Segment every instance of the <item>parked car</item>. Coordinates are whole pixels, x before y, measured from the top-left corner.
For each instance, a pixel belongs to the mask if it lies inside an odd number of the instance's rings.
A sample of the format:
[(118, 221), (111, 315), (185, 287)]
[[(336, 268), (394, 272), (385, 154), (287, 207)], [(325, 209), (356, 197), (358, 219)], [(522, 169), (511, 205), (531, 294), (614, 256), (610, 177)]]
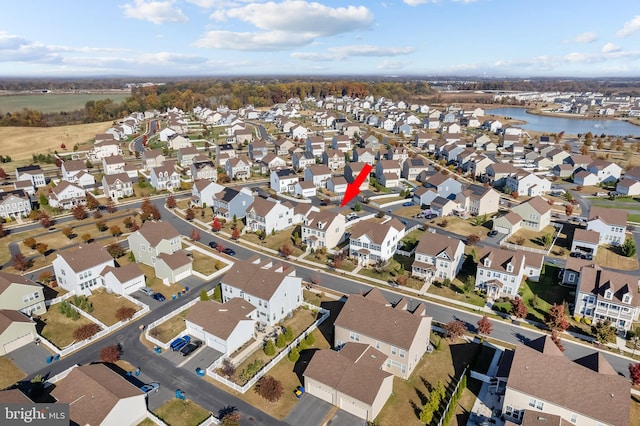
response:
[(140, 390), (147, 394), (158, 392), (160, 387), (159, 383), (156, 382), (152, 382), (144, 385), (140, 387)]
[(489, 237), (495, 237), (498, 233), (498, 231), (496, 230), (492, 230), (486, 235)]
[(580, 258), (581, 257), (581, 253), (579, 252), (571, 252), (570, 255), (570, 257), (576, 258)]
[(433, 213), (431, 213), (424, 216), (424, 218), (428, 220), (429, 220), (433, 219), (437, 217), (437, 214)]
[(194, 341), (187, 343), (180, 351), (181, 355), (184, 356), (188, 356), (202, 345), (202, 342), (198, 340), (194, 340)]
[(186, 335), (182, 337), (179, 337), (173, 340), (170, 345), (170, 349), (173, 351), (178, 351), (180, 350), (188, 344), (191, 340), (190, 336)]
[(416, 204), (412, 201), (407, 201), (409, 202), (405, 202), (401, 205), (405, 207), (413, 206)]
[(152, 289), (149, 287), (144, 287), (140, 289), (140, 291), (147, 295), (152, 296), (154, 293), (153, 289)]
[(162, 302), (166, 300), (165, 296), (163, 294), (159, 293), (153, 293), (152, 298), (160, 302)]
[(235, 256), (236, 252), (233, 249), (229, 248), (225, 248), (222, 252), (230, 256)]
[(349, 221), (354, 220), (358, 218), (358, 215), (355, 213), (348, 213), (350, 214), (346, 215), (346, 221)]
[(581, 258), (582, 259), (590, 261), (593, 260), (593, 255), (589, 253), (587, 254), (583, 254), (580, 256)]
[(209, 247), (213, 249), (217, 248), (218, 244), (217, 242), (213, 241), (212, 241), (208, 243)]

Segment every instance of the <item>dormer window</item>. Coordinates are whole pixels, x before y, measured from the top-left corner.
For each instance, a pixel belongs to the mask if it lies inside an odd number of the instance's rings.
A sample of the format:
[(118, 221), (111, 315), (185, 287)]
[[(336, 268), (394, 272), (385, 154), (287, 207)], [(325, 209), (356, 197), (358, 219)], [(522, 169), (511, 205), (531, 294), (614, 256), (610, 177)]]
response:
[(484, 261), (484, 266), (486, 267), (490, 267), (491, 265), (491, 260), (489, 258), (485, 258)]
[(506, 268), (507, 272), (512, 273), (514, 269), (513, 264), (509, 263), (510, 264), (507, 264)]
[(606, 290), (605, 293), (604, 297), (609, 300), (612, 299), (613, 294), (611, 290)]
[(627, 304), (631, 303), (631, 295), (627, 293), (623, 297), (623, 303)]

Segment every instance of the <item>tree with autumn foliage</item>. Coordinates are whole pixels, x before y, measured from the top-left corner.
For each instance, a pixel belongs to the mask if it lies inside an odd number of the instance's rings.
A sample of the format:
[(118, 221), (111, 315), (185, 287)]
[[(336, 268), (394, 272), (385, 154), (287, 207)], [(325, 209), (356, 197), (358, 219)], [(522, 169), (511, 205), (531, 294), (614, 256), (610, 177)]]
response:
[(172, 209), (174, 209), (177, 205), (177, 203), (175, 198), (173, 195), (169, 195), (166, 200), (166, 204), (167, 208)]
[(115, 213), (117, 210), (115, 203), (111, 200), (110, 199), (105, 207), (105, 210), (109, 213)]
[(629, 366), (630, 378), (632, 382), (633, 385), (637, 385), (640, 384), (640, 364), (634, 364), (630, 363)]
[(560, 351), (564, 352), (565, 348), (561, 340), (558, 330), (553, 330), (551, 335), (551, 339), (556, 345)]
[(48, 228), (54, 225), (55, 221), (51, 218), (49, 214), (42, 210), (38, 213), (38, 219), (41, 226), (45, 228)]
[(573, 205), (569, 204), (568, 204), (566, 205), (565, 206), (565, 215), (567, 216), (571, 216), (573, 213), (574, 209)]
[(6, 172), (3, 168), (0, 167), (0, 179), (7, 179), (8, 176)]
[(255, 391), (262, 397), (270, 402), (275, 402), (280, 399), (283, 393), (283, 387), (281, 382), (273, 377), (268, 375), (269, 376), (264, 376), (258, 380), (255, 387)]
[(522, 319), (526, 318), (528, 314), (528, 310), (522, 298), (516, 297), (510, 301), (511, 305), (511, 314), (517, 318)]
[(87, 339), (92, 337), (100, 331), (100, 327), (94, 323), (89, 323), (91, 324), (86, 324), (79, 327), (73, 332), (73, 337), (79, 341)]
[(149, 199), (145, 199), (141, 206), (141, 212), (140, 216), (142, 221), (144, 222), (148, 220), (153, 220), (155, 221), (160, 220), (161, 216), (159, 210)]
[(199, 230), (194, 228), (191, 232), (190, 235), (190, 239), (193, 241), (199, 241), (201, 237), (200, 232)]
[(29, 237), (24, 240), (23, 241), (23, 245), (24, 245), (30, 249), (35, 249), (37, 243), (36, 239), (32, 237)]
[(477, 322), (478, 328), (478, 333), (482, 335), (490, 335), (492, 332), (493, 326), (487, 315), (485, 315)]
[(23, 272), (30, 268), (32, 266), (33, 262), (33, 261), (28, 259), (23, 255), (21, 253), (17, 253), (13, 255), (12, 260), (12, 264), (15, 269), (19, 271)]
[(195, 218), (195, 213), (193, 209), (189, 208), (187, 208), (185, 212), (185, 216), (186, 220), (191, 221)]
[(75, 220), (82, 220), (86, 218), (87, 218), (88, 214), (86, 209), (82, 204), (78, 204), (72, 208), (71, 212)]
[(237, 240), (241, 239), (240, 238), (240, 231), (238, 227), (235, 227), (232, 232), (232, 239)]
[(563, 332), (570, 326), (565, 310), (564, 305), (558, 305), (554, 303), (552, 307), (550, 308), (546, 324), (551, 330), (555, 330)]
[(456, 338), (462, 337), (467, 330), (466, 326), (462, 321), (458, 320), (454, 320), (444, 325), (444, 329), (447, 336), (452, 340)]
[(35, 248), (38, 252), (44, 256), (45, 256), (48, 250), (49, 250), (49, 246), (47, 244), (43, 243), (37, 243)]
[(116, 312), (116, 318), (121, 321), (123, 321), (131, 319), (134, 315), (136, 311), (135, 307), (129, 306), (121, 306)]
[(5, 237), (3, 236), (7, 235), (8, 231), (4, 229), (4, 225), (1, 221), (0, 224), (0, 238)]
[(218, 218), (216, 216), (213, 221), (211, 227), (213, 232), (218, 232), (221, 230), (222, 226), (222, 224)]
[(116, 259), (122, 256), (126, 253), (126, 249), (120, 244), (116, 242), (115, 242), (111, 244), (110, 244), (106, 247), (106, 251), (115, 259)]
[(288, 258), (293, 252), (293, 250), (290, 245), (285, 243), (285, 244), (282, 245), (280, 249), (280, 253), (284, 258)]
[(100, 354), (100, 358), (101, 362), (108, 363), (113, 363), (117, 362), (120, 358), (121, 353), (120, 349), (118, 345), (111, 345), (101, 349)]

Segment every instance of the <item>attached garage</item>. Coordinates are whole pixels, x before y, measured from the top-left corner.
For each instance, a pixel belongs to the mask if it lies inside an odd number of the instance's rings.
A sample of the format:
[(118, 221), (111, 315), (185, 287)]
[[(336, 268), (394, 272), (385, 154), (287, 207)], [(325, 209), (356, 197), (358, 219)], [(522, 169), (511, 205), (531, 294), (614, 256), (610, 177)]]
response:
[(174, 278), (175, 282), (178, 282), (192, 275), (192, 271), (191, 266), (190, 264), (189, 266), (184, 268), (185, 269), (176, 273), (175, 272)]
[(356, 400), (350, 398), (346, 398), (343, 396), (340, 397), (340, 402), (338, 406), (342, 409), (350, 413), (363, 419), (369, 419), (368, 414), (368, 407), (365, 407), (364, 404)]
[(226, 353), (227, 349), (227, 346), (224, 341), (215, 337), (216, 336), (207, 336), (206, 342), (208, 346), (215, 350), (219, 352)]
[(32, 333), (28, 333), (13, 340), (3, 345), (4, 353), (5, 354), (9, 353), (17, 349), (34, 341), (34, 337)]
[(191, 336), (202, 341), (206, 340), (205, 339), (205, 334), (204, 330), (200, 327), (188, 321), (186, 323), (186, 333)]
[(305, 384), (305, 388), (307, 392), (329, 403), (334, 404), (334, 395), (335, 391), (328, 386), (312, 380), (306, 377)]

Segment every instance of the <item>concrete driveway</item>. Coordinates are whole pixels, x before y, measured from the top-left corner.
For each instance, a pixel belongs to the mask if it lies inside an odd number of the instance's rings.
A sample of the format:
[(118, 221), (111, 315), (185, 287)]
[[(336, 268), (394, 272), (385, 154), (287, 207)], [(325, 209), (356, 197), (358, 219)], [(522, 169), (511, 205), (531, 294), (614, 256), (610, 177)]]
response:
[(338, 410), (335, 414), (329, 421), (327, 424), (329, 426), (366, 426), (368, 422), (343, 410)]
[(33, 342), (11, 352), (7, 356), (7, 358), (13, 361), (25, 374), (29, 374), (34, 371), (37, 371), (47, 366), (46, 358), (53, 355), (43, 344), (37, 345)]
[(305, 393), (285, 419), (285, 422), (293, 426), (303, 425), (312, 426), (320, 426), (323, 422), (325, 418), (333, 407), (331, 404), (312, 395)]

